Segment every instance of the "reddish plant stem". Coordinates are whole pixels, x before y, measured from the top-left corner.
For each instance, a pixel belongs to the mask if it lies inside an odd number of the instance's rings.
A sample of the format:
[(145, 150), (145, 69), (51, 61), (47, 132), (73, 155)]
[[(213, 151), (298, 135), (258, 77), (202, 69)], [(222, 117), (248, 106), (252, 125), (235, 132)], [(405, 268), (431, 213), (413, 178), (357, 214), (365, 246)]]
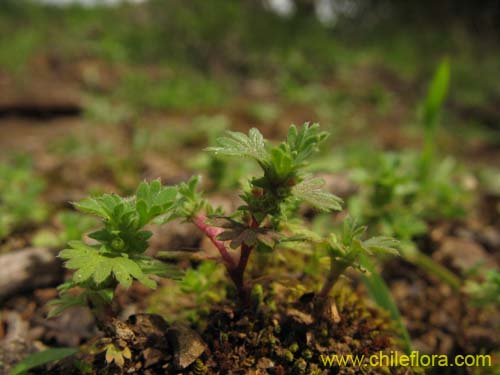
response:
[[(210, 226), (206, 224), (207, 216), (200, 214), (194, 218), (193, 223), (208, 237), (218, 250), (223, 260), (229, 275), (238, 290), (239, 297), (243, 305), (246, 306), (249, 304), (250, 296), (250, 287), (244, 282), (244, 275), (252, 249), (254, 248), (243, 243), (241, 247), (240, 256), (238, 263), (236, 263), (233, 257), (229, 254), (228, 250), (223, 242), (217, 239), (217, 237), (223, 230), (220, 228)], [(259, 224), (252, 215), (250, 223), (250, 228), (258, 228)]]
[[(240, 299), (245, 307), (250, 303), (250, 297), (251, 287), (244, 282), (244, 276), (253, 247), (246, 245), (244, 242), (241, 247), (240, 258), (235, 273), (237, 280), (236, 284), (239, 292)], [(255, 229), (259, 227), (259, 223), (252, 214), (251, 216), (249, 226)]]
[(193, 223), (208, 237), (218, 250), (221, 256), (228, 271), (229, 271), (238, 267), (234, 259), (229, 253), (225, 245), (222, 241), (218, 240), (217, 237), (223, 230), (220, 228), (209, 226), (206, 222), (207, 218), (204, 214), (199, 214), (193, 219)]
[(244, 278), (245, 271), (248, 263), (248, 260), (252, 250), (252, 247), (242, 244), (241, 249), (240, 258), (237, 267), (229, 271), (229, 275), (237, 287), (240, 300), (244, 306), (248, 306), (250, 299), (250, 287), (245, 283)]

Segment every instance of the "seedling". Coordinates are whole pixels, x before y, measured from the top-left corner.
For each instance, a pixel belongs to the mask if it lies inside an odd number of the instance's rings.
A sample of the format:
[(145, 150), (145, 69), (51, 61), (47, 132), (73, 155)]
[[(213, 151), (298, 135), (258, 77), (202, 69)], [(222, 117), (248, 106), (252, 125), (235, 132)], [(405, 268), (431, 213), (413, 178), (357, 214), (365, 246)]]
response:
[[(71, 306), (83, 304), (91, 307), (102, 328), (114, 315), (112, 307), (114, 292), (118, 284), (128, 288), (136, 280), (149, 288), (155, 288), (156, 284), (153, 275), (178, 279), (182, 275), (175, 267), (168, 265), (144, 255), (148, 247), (148, 241), (153, 233), (144, 230), (144, 226), (163, 214), (173, 206), (176, 195), (176, 189), (172, 187), (162, 187), (160, 181), (156, 180), (149, 183), (141, 183), (132, 197), (124, 198), (114, 194), (105, 194), (101, 196), (85, 199), (73, 205), (80, 211), (95, 216), (102, 220), (103, 227), (88, 236), (96, 242), (92, 244), (81, 241), (69, 241), (69, 248), (60, 252), (59, 256), (64, 259), (66, 268), (76, 271), (71, 280), (59, 287), (60, 299), (51, 302), (53, 308), (49, 316), (57, 315), (63, 310)], [(72, 290), (77, 288), (83, 292), (75, 295)]]
[(280, 244), (292, 241), (307, 242), (320, 250), (327, 248), (331, 257), (331, 268), (319, 297), (326, 297), (339, 276), (350, 266), (357, 266), (358, 254), (382, 251), (392, 252), (393, 241), (383, 238), (376, 238), (366, 241), (359, 239), (364, 230), (351, 222), (346, 225), (342, 236), (338, 238), (333, 235), (324, 240), (314, 236), (306, 236), (299, 230), (295, 233), (290, 233), (291, 226), (287, 227), (287, 221), (297, 217), (296, 204), (303, 202), (323, 211), (341, 210), (341, 199), (323, 189), (324, 181), (305, 174), (304, 169), (309, 158), (317, 151), (319, 146), (326, 138), (328, 134), (320, 132), (318, 124), (306, 124), (299, 128), (293, 124), (289, 129), (286, 139), (276, 146), (269, 146), (261, 133), (255, 128), (250, 130), (248, 135), (229, 131), (226, 136), (218, 139), (217, 147), (211, 147), (207, 150), (221, 156), (248, 158), (254, 160), (262, 171), (262, 175), (249, 178), (247, 187), (240, 196), (243, 203), (236, 211), (228, 215), (210, 206), (197, 191), (198, 178), (193, 178), (188, 182), (180, 185), (176, 206), (165, 220), (181, 217), (195, 224), (211, 241), (217, 249), (229, 276), (236, 288), (243, 307), (249, 304), (252, 285), (245, 278), (245, 274), (251, 254), (255, 251), (273, 252)]
[[(102, 323), (113, 316), (112, 303), (114, 290), (119, 285), (129, 287), (134, 279), (148, 287), (153, 288), (157, 285), (150, 275), (156, 275), (177, 278), (180, 274), (174, 268), (144, 256), (151, 233), (143, 230), (144, 226), (160, 216), (163, 223), (176, 218), (182, 218), (195, 224), (211, 241), (217, 249), (229, 276), (237, 290), (240, 302), (244, 307), (249, 304), (252, 284), (244, 278), (251, 254), (255, 251), (272, 252), (282, 243), (305, 242), (318, 251), (327, 251), (331, 261), (331, 266), (318, 297), (324, 300), (340, 276), (349, 266), (361, 268), (358, 262), (362, 254), (370, 255), (381, 252), (394, 252), (394, 241), (384, 237), (377, 237), (367, 240), (360, 239), (366, 228), (356, 225), (354, 221), (346, 221), (342, 234), (338, 237), (332, 234), (327, 238), (303, 235), (308, 231), (288, 224), (289, 220), (297, 219), (297, 204), (303, 202), (323, 211), (341, 210), (341, 199), (323, 189), (324, 181), (303, 173), (307, 162), (327, 136), (317, 125), (306, 124), (299, 128), (292, 125), (285, 140), (276, 146), (269, 146), (258, 129), (251, 129), (248, 135), (232, 132), (218, 140), (218, 145), (207, 150), (221, 156), (243, 157), (254, 160), (263, 172), (261, 176), (251, 177), (246, 188), (241, 195), (243, 203), (237, 210), (229, 215), (210, 206), (197, 190), (198, 181), (196, 177), (175, 187), (162, 187), (159, 181), (141, 184), (133, 197), (125, 198), (112, 194), (86, 199), (74, 205), (78, 210), (99, 217), (103, 223), (103, 228), (88, 235), (98, 243), (90, 244), (80, 241), (69, 241), (70, 248), (62, 251), (59, 256), (66, 261), (66, 267), (75, 271), (72, 280), (60, 286), (61, 299), (53, 302), (54, 308), (50, 315), (55, 315), (65, 308), (78, 304), (88, 304)], [(204, 285), (194, 285), (195, 278), (191, 277), (182, 285), (200, 288)], [(77, 287), (84, 291), (76, 296), (68, 291)]]
[(444, 60), (438, 67), (431, 82), (427, 95), (423, 103), (421, 120), (424, 142), (422, 149), (415, 152), (382, 153), (373, 159), (373, 164), (357, 175), (357, 181), (361, 187), (361, 192), (349, 200), (349, 210), (355, 216), (360, 218), (373, 229), (402, 241), (401, 248), (406, 259), (438, 277), (458, 291), (461, 283), (458, 277), (445, 268), (417, 250), (414, 239), (427, 232), (427, 223), (436, 220), (464, 217), (470, 196), (458, 177), (458, 169), (455, 161), (450, 158), (439, 160), (436, 155), (437, 146), (436, 138), (441, 110), (448, 92), (450, 70), (448, 61)]
[(360, 262), (364, 256), (371, 256), (377, 254), (389, 254), (398, 255), (397, 246), (399, 242), (389, 237), (373, 237), (367, 240), (361, 240), (367, 228), (356, 223), (355, 219), (347, 218), (343, 224), (343, 229), (340, 235), (331, 234), (328, 239), (321, 244), (325, 249), (330, 258), (330, 269), (327, 277), (319, 296), (325, 298), (329, 295), (330, 291), (339, 278), (345, 271), (349, 267), (357, 268), (361, 271), (365, 271)]

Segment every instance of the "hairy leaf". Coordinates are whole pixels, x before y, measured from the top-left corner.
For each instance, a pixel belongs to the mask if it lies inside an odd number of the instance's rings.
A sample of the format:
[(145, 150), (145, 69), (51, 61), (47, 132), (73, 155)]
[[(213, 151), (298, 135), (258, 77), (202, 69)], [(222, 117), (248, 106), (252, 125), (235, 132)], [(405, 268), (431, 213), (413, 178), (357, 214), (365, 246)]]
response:
[(399, 255), (397, 248), (399, 242), (393, 238), (381, 236), (379, 237), (373, 237), (363, 242), (363, 247), (367, 249), (372, 252), (378, 252), (391, 254), (395, 255)]
[(292, 195), (300, 200), (310, 204), (315, 207), (323, 211), (341, 210), (342, 199), (324, 190), (323, 191), (324, 180), (317, 178), (304, 180), (292, 188)]
[(113, 259), (112, 269), (114, 274), (116, 278), (124, 287), (129, 288), (131, 285), (133, 278), (138, 279), (143, 279), (144, 275), (140, 267), (133, 261), (127, 258), (122, 257), (118, 257)]
[(298, 129), (295, 125), (291, 125), (289, 129), (287, 139), (285, 144), (291, 152), (296, 164), (300, 164), (310, 157), (313, 153), (318, 151), (318, 145), (327, 138), (328, 134), (325, 132), (319, 132), (319, 124), (312, 124), (306, 123)]
[(219, 155), (245, 157), (249, 157), (262, 162), (268, 157), (263, 136), (257, 128), (251, 128), (248, 136), (242, 133), (229, 131), (227, 132), (227, 136), (217, 139), (218, 146), (206, 149)]

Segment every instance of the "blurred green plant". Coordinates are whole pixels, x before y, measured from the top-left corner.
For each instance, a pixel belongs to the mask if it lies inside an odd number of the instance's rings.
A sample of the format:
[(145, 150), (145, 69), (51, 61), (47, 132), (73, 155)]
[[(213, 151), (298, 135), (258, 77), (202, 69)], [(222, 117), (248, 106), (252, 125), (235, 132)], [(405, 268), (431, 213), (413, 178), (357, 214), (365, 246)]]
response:
[(32, 241), (33, 245), (43, 247), (49, 247), (56, 248), (64, 245), (70, 241), (81, 240), (84, 234), (96, 226), (98, 222), (95, 218), (86, 216), (76, 212), (68, 211), (62, 211), (57, 214), (55, 218), (58, 230), (42, 229), (35, 234)]
[(19, 230), (41, 222), (47, 217), (48, 210), (41, 200), (41, 195), (45, 188), (45, 181), (40, 177), (36, 175), (33, 169), (31, 159), (24, 157), (17, 157), (10, 162), (0, 163), (0, 241), (8, 236), (14, 231)]
[(250, 105), (247, 110), (248, 115), (252, 118), (252, 120), (256, 121), (261, 124), (269, 124), (275, 122), (279, 117), (281, 113), (281, 109), (276, 103), (268, 102), (258, 103), (258, 102)]
[(214, 81), (194, 72), (187, 71), (183, 72), (178, 72), (174, 75), (153, 78), (147, 75), (136, 71), (131, 74), (125, 76), (116, 90), (114, 95), (120, 100), (136, 109), (137, 111), (154, 110), (184, 110), (216, 107), (224, 103), (226, 96), (224, 86), (218, 81)]
[(365, 167), (353, 173), (353, 178), (361, 188), (359, 194), (350, 198), (348, 204), (349, 210), (354, 216), (359, 217), (372, 228), (402, 241), (402, 249), (407, 259), (440, 277), (455, 288), (459, 288), (460, 280), (448, 270), (416, 250), (415, 238), (426, 233), (428, 222), (446, 218), (451, 219), (463, 217), (471, 200), (470, 195), (464, 185), (455, 161), (449, 157), (442, 160), (436, 158), (436, 135), (440, 112), (447, 94), (449, 82), (449, 64), (447, 60), (442, 61), (435, 73), (423, 105), (422, 119), (424, 138), (424, 145), (420, 153), (408, 151), (402, 152), (381, 153)]
[[(208, 177), (211, 191), (223, 191), (240, 187), (242, 181), (252, 169), (252, 163), (247, 160), (233, 160), (219, 156), (214, 153), (203, 153), (196, 156), (188, 161), (188, 166), (196, 171), (199, 171)], [(191, 136), (184, 141), (185, 144), (189, 140), (192, 144), (201, 143), (211, 146), (215, 145), (217, 139), (230, 127), (230, 121), (226, 116), (220, 115), (215, 116), (200, 116), (194, 119), (190, 132)]]
[(481, 282), (469, 279), (466, 283), (464, 289), (473, 305), (480, 307), (485, 307), (489, 305), (500, 306), (500, 270), (497, 269), (487, 270), (484, 276), (484, 280)]
[(456, 180), (458, 172), (455, 161), (450, 158), (445, 159), (433, 167), (433, 172), (422, 179), (418, 168), (421, 164), (420, 155), (410, 152), (381, 153), (371, 162), (370, 166), (352, 173), (352, 177), (361, 187), (360, 193), (349, 200), (349, 208), (353, 215), (365, 218), (366, 222), (376, 224), (382, 232), (407, 242), (411, 241), (414, 237), (426, 233), (428, 220), (438, 220), (444, 218), (459, 218), (465, 215), (467, 204), (470, 200), (470, 196), (461, 180)]
[(114, 103), (104, 97), (91, 96), (85, 100), (85, 117), (92, 122), (101, 125), (117, 125), (129, 122), (134, 119), (134, 113), (127, 105), (120, 103)]
[(225, 295), (224, 290), (220, 285), (222, 279), (217, 262), (204, 261), (196, 267), (187, 270), (183, 278), (179, 283), (180, 290), (184, 293), (193, 296), (195, 308), (188, 310), (187, 318), (194, 323), (198, 322), (200, 316), (205, 313), (208, 313), (210, 308), (213, 304), (221, 301)]
[(425, 176), (431, 173), (431, 168), (434, 168), (436, 148), (437, 146), (436, 140), (439, 120), (445, 100), (448, 95), (450, 78), (450, 64), (446, 57), (438, 66), (431, 81), (427, 94), (423, 103), (422, 112), (422, 120), (424, 139), (424, 144), (421, 157), (422, 168), (422, 172)]

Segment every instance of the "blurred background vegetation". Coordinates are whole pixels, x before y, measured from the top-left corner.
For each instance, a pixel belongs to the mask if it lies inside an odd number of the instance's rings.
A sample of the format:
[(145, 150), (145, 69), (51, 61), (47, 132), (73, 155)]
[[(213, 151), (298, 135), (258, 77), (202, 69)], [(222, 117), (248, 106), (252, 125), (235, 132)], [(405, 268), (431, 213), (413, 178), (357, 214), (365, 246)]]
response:
[[(450, 58), (452, 70), (451, 96), (447, 106), (447, 125), (453, 128), (459, 144), (485, 141), (498, 146), (498, 106), (500, 99), (498, 56), (500, 5), (495, 0), (475, 4), (469, 1), (407, 2), (384, 0), (291, 0), (287, 1), (227, 0), (158, 0), (110, 5), (97, 1), (94, 6), (69, 2), (47, 1), (3, 0), (0, 9), (0, 68), (2, 91), (0, 100), (2, 117), (32, 109), (36, 117), (36, 107), (46, 106), (50, 118), (50, 110), (81, 111), (98, 121), (118, 122), (153, 112), (201, 112), (238, 109), (250, 123), (276, 123), (290, 111), (289, 106), (302, 113), (293, 121), (320, 120), (324, 126), (366, 130), (380, 123), (388, 126), (386, 138), (404, 122), (411, 122), (414, 118), (404, 111), (415, 109), (434, 68), (445, 55)], [(76, 92), (75, 104), (68, 96), (68, 91)]]
[[(497, 1), (484, 1), (478, 4), (467, 1), (316, 0), (183, 0), (117, 1), (3, 0), (0, 6), (0, 137), (1, 159), (12, 159), (12, 155), (29, 154), (35, 167), (47, 181), (46, 195), (60, 206), (70, 198), (110, 189), (131, 192), (139, 180), (161, 176), (165, 182), (178, 182), (193, 172), (206, 171), (214, 187), (234, 187), (245, 172), (232, 167), (230, 174), (222, 161), (194, 155), (228, 128), (243, 130), (256, 125), (270, 138), (281, 137), (291, 123), (318, 122), (332, 134), (324, 158), (315, 164), (316, 170), (332, 172), (351, 170), (359, 181), (370, 181), (356, 175), (356, 168), (384, 164), (377, 153), (381, 151), (418, 150), (431, 142), (440, 157), (452, 154), (469, 166), (477, 166), (489, 185), (498, 190), (495, 167), (500, 145), (500, 6)], [(450, 87), (438, 109), (440, 125), (429, 134), (425, 131), (427, 91), (434, 72), (441, 61), (448, 61)]]
[[(326, 178), (328, 189), (344, 198), (347, 210), (369, 226), (373, 234), (387, 234), (402, 240), (405, 259), (456, 290), (467, 277), (486, 274), (476, 266), (483, 263), (498, 268), (500, 241), (500, 15), (499, 0), (475, 2), (462, 0), (420, 1), (374, 0), (151, 0), (140, 1), (0, 0), (0, 254), (34, 245), (60, 249), (68, 240), (81, 238), (95, 224), (71, 210), (69, 202), (102, 192), (132, 193), (140, 181), (160, 177), (166, 185), (185, 181), (193, 174), (203, 174), (204, 188), (214, 202), (229, 205), (238, 200), (234, 191), (253, 166), (201, 153), (226, 129), (245, 131), (257, 126), (268, 139), (281, 139), (291, 123), (317, 122), (331, 134), (321, 154), (308, 168)], [(450, 352), (445, 339), (435, 340), (417, 325), (429, 311), (442, 314), (441, 303), (458, 296), (437, 288), (435, 280), (414, 276), (416, 269), (399, 264), (387, 268), (382, 276), (389, 281), (410, 275), (405, 299), (396, 293), (401, 284), (390, 284), (413, 340), (430, 352)], [(199, 249), (201, 239), (169, 229), (159, 242), (151, 243), (154, 250)], [(434, 327), (437, 337), (446, 337), (464, 321), (451, 302), (443, 322)], [(216, 282), (207, 277), (214, 272), (208, 265), (201, 280), (190, 274), (182, 288), (200, 293)], [(488, 278), (488, 289), (469, 284), (480, 298), (492, 300), (498, 295), (498, 271)], [(467, 353), (498, 347), (496, 336), (483, 346), (466, 336), (457, 346)], [(318, 231), (331, 231), (332, 218), (305, 211), (304, 215)], [(149, 309), (164, 311), (172, 304), (167, 293), (154, 294)], [(412, 297), (417, 284), (432, 291), (417, 300)], [(313, 258), (303, 272), (317, 274)], [(477, 323), (494, 337), (492, 325)]]

